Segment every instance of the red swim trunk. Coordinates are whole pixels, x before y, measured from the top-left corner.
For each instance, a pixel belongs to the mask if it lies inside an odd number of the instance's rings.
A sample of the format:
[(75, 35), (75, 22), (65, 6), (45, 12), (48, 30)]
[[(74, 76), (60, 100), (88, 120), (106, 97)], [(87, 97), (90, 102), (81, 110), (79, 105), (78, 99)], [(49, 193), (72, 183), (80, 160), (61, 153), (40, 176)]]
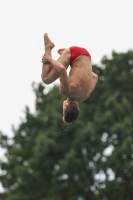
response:
[(82, 55), (85, 55), (90, 57), (91, 59), (91, 56), (87, 50), (83, 48), (75, 46), (71, 46), (73, 47), (69, 47), (70, 51), (70, 55), (71, 53), (70, 58), (70, 64), (78, 57)]

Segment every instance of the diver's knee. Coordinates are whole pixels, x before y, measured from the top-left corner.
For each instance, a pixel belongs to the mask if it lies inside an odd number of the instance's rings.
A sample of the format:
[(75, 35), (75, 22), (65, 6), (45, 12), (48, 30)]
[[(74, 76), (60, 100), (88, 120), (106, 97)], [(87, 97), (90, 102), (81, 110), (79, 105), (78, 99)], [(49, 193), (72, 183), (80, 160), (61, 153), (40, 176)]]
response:
[(47, 77), (41, 76), (41, 78), (44, 83), (48, 85), (49, 83), (50, 85), (50, 82)]

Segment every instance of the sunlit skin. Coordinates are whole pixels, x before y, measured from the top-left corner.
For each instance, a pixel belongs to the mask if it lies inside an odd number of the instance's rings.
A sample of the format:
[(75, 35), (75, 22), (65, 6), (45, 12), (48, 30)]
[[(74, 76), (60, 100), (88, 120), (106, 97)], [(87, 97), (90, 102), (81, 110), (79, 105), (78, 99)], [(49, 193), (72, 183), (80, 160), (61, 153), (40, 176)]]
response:
[[(52, 59), (51, 51), (54, 47), (55, 46), (53, 42), (49, 39), (47, 32), (45, 35), (44, 33), (44, 39), (45, 53), (42, 58), (42, 73), (41, 78), (42, 76), (42, 81), (46, 84), (50, 84), (59, 78), (60, 80), (59, 92), (67, 98), (63, 103), (63, 114), (71, 102), (72, 102), (78, 105), (78, 103), (83, 101), (87, 99), (90, 95), (94, 89), (98, 79), (98, 75), (95, 74), (92, 70), (91, 58), (89, 56), (83, 55), (82, 55), (78, 57), (70, 64), (70, 48), (62, 48), (57, 51), (60, 55), (58, 59), (56, 60)], [(69, 75), (67, 75), (67, 69), (69, 65), (70, 65), (70, 70)]]

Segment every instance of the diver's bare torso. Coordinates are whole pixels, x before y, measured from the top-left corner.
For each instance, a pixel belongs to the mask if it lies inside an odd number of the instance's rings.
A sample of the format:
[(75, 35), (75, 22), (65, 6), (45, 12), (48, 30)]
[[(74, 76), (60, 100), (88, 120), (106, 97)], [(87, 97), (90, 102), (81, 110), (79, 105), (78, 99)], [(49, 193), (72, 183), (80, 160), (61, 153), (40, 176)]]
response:
[(92, 70), (91, 59), (90, 57), (85, 55), (80, 55), (82, 56), (77, 57), (74, 61), (70, 66), (71, 68), (69, 74), (69, 87), (66, 89), (65, 90), (63, 86), (62, 88), (62, 83), (60, 83), (60, 87), (59, 90), (61, 94), (72, 100), (77, 100), (75, 101), (81, 102), (87, 99), (89, 96), (91, 92), (92, 76)]

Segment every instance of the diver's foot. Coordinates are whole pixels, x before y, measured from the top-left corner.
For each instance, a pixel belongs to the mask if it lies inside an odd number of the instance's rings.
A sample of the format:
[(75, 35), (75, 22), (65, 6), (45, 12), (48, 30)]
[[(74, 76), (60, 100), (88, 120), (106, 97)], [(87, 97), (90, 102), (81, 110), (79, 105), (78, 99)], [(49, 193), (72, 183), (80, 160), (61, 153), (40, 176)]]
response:
[(44, 36), (44, 41), (45, 47), (50, 47), (52, 51), (52, 49), (53, 49), (55, 45), (49, 38), (47, 33), (45, 33)]

